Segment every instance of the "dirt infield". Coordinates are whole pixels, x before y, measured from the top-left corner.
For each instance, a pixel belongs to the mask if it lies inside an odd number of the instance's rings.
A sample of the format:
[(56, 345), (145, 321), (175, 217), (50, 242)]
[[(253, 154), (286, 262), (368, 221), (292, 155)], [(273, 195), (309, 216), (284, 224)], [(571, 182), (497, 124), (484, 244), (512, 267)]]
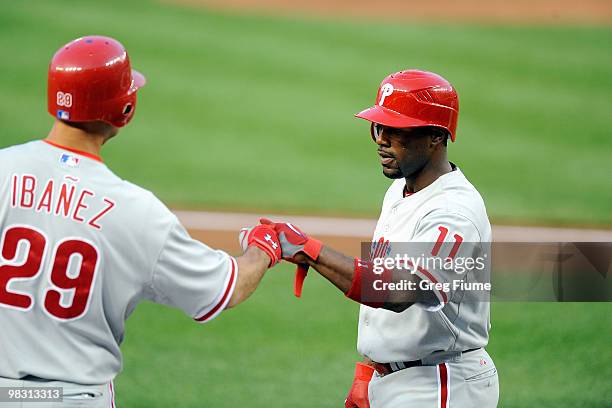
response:
[[(324, 240), (326, 244), (352, 256), (360, 256), (360, 242), (366, 242), (370, 240), (377, 220), (371, 219), (318, 217), (308, 216), (291, 216), (267, 215), (269, 219), (290, 221), (301, 227), (305, 231)], [(259, 215), (244, 213), (227, 213), (187, 211), (174, 211), (181, 221), (194, 237), (204, 242), (211, 247), (222, 248), (233, 253), (240, 253), (237, 236), (240, 227), (254, 225), (258, 223)], [(494, 241), (499, 242), (612, 242), (612, 230), (604, 230), (563, 228), (523, 226), (507, 226), (493, 225), (493, 232)]]
[(374, 18), (379, 21), (390, 20), (437, 21), (466, 22), (500, 22), (523, 23), (564, 24), (612, 24), (612, 0), (436, 0), (427, 1), (407, 0), (381, 0), (377, 1), (365, 0), (200, 0), (163, 0), (190, 5), (243, 11), (270, 12), (284, 14), (304, 14), (330, 18), (339, 16), (344, 17)]

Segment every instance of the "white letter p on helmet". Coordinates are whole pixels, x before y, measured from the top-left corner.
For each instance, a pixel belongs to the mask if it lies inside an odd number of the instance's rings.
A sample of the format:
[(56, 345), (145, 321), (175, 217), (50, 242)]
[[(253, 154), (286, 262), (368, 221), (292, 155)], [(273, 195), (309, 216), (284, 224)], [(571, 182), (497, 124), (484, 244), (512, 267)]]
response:
[(382, 86), (381, 91), (381, 96), (380, 100), (378, 104), (379, 106), (383, 106), (384, 101), (386, 97), (391, 95), (393, 93), (394, 89), (393, 85), (391, 83), (387, 83)]

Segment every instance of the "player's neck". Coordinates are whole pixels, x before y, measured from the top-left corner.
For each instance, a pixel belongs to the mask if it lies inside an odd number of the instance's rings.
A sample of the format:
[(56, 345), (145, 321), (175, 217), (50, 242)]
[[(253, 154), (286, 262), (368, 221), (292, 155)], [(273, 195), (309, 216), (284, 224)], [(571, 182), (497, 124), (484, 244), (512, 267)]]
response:
[(48, 140), (58, 145), (92, 154), (99, 157), (100, 156), (101, 148), (105, 141), (110, 137), (106, 134), (87, 131), (83, 129), (70, 126), (60, 121), (56, 121), (53, 126), (47, 137)]
[(416, 192), (428, 186), (434, 182), (440, 177), (452, 171), (452, 168), (445, 153), (434, 160), (432, 160), (418, 173), (412, 177), (406, 177), (406, 188), (408, 192)]

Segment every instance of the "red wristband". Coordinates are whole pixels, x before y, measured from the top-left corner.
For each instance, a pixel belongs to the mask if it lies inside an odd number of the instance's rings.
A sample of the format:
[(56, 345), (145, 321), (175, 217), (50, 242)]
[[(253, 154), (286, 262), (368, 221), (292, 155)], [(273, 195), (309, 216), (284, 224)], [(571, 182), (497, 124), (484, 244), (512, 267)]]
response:
[(358, 258), (354, 258), (354, 273), (351, 287), (349, 289), (345, 295), (349, 298), (354, 300), (360, 303), (361, 297), (361, 287), (362, 283), (361, 274), (364, 267), (365, 262)]
[(313, 238), (309, 238), (305, 244), (303, 249), (303, 253), (305, 254), (315, 262), (318, 258), (320, 253), (323, 245), (322, 242)]
[(380, 281), (380, 287), (384, 286), (384, 284), (392, 281), (392, 272), (386, 268), (381, 274), (374, 273), (371, 262), (363, 260), (359, 258), (355, 258), (354, 274), (352, 284), (345, 296), (361, 304), (376, 308), (383, 307), (388, 296), (387, 290), (375, 290), (375, 281)]
[(375, 370), (373, 366), (361, 362), (357, 362), (356, 364), (355, 371), (355, 378), (364, 381), (370, 381), (373, 375)]
[(242, 228), (240, 236), (240, 243), (244, 250), (246, 250), (244, 241), (246, 240), (247, 247), (253, 245), (265, 252), (270, 259), (269, 267), (271, 267), (278, 263), (282, 256), (282, 249), (276, 233), (274, 229), (267, 225), (258, 225), (252, 228)]

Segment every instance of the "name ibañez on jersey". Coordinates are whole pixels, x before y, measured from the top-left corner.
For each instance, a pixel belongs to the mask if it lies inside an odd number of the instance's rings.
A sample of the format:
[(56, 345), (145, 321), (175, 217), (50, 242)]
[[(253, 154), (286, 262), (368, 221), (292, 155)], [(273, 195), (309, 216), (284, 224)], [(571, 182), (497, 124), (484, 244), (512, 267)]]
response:
[(115, 201), (107, 197), (100, 197), (93, 191), (78, 186), (79, 179), (71, 176), (65, 176), (61, 182), (51, 178), (42, 180), (35, 175), (25, 174), (12, 174), (11, 179), (11, 207), (34, 211), (43, 214), (66, 218), (78, 223), (82, 223), (98, 230), (102, 229), (102, 221), (115, 207)]

